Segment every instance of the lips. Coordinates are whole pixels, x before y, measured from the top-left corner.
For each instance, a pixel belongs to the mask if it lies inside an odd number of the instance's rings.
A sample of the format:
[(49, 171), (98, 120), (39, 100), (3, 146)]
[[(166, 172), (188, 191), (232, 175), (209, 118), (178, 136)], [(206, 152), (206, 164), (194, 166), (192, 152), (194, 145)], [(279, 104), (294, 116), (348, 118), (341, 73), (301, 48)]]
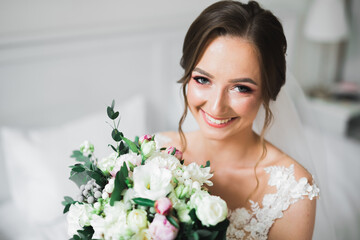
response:
[(227, 126), (236, 118), (215, 118), (211, 116), (201, 109), (201, 112), (206, 123), (211, 126), (214, 127), (219, 128)]

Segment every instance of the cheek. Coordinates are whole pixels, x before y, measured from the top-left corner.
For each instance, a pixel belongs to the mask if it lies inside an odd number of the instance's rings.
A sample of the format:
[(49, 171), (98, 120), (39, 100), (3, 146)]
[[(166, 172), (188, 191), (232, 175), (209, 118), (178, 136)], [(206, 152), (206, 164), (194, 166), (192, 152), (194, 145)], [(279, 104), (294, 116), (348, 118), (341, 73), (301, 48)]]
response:
[(187, 94), (187, 98), (189, 106), (191, 109), (195, 107), (201, 106), (206, 100), (207, 96), (206, 91), (205, 91), (198, 86), (196, 85), (198, 84), (191, 80), (188, 85)]
[(261, 104), (261, 102), (259, 99), (252, 97), (248, 97), (250, 98), (243, 98), (232, 103), (233, 109), (237, 114), (244, 118), (256, 119), (255, 118), (256, 116), (258, 111)]

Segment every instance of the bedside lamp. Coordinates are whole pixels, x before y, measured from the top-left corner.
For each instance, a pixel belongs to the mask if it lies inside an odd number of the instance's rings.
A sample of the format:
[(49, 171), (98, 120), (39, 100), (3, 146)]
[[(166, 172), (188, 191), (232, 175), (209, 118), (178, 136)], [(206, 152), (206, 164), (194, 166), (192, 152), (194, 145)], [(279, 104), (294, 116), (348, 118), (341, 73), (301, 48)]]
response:
[(305, 24), (304, 33), (307, 38), (313, 41), (321, 43), (336, 43), (342, 41), (346, 39), (348, 34), (348, 28), (345, 13), (345, 8), (344, 4), (342, 0), (314, 0), (313, 4), (310, 7), (308, 15)]
[[(320, 82), (318, 91), (326, 91), (326, 79), (324, 74), (329, 68), (329, 64), (334, 60), (335, 66), (335, 76), (328, 76), (332, 82), (340, 80), (341, 76), (342, 65), (345, 47), (345, 41), (348, 36), (348, 28), (345, 10), (345, 6), (343, 0), (314, 0), (311, 5), (305, 22), (304, 30), (304, 34), (306, 38), (318, 44), (320, 48), (320, 61), (318, 78)], [(328, 55), (330, 50), (334, 48), (335, 46), (337, 51), (336, 59), (332, 59)]]

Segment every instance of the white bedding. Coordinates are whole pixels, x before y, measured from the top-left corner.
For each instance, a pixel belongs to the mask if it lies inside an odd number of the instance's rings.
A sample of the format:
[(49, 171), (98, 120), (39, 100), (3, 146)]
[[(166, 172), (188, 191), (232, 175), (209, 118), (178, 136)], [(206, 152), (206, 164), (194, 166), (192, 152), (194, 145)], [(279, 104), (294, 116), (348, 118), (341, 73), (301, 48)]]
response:
[[(327, 163), (324, 167), (328, 168), (329, 180), (327, 185), (330, 189), (330, 195), (333, 201), (330, 207), (332, 209), (331, 218), (333, 219), (337, 237), (338, 240), (347, 239), (360, 239), (360, 234), (359, 230), (360, 222), (360, 177), (358, 173), (360, 169), (360, 163), (359, 159), (360, 153), (360, 143), (349, 139), (340, 139), (332, 135), (325, 136), (313, 129), (308, 129), (307, 135), (311, 141), (323, 141), (324, 145), (324, 149), (326, 149)], [(0, 205), (0, 217), (1, 221), (0, 228), (0, 239), (3, 240), (59, 240), (68, 239), (67, 235), (66, 222), (65, 216), (60, 213), (51, 221), (42, 223), (26, 220), (26, 215), (21, 212), (13, 201), (7, 200)], [(64, 176), (63, 181), (67, 181)]]
[[(0, 140), (3, 151), (1, 164), (6, 166), (1, 168), (7, 172), (6, 176), (2, 175), (2, 185), (7, 185), (8, 189), (2, 188), (3, 197), (0, 201), (0, 240), (16, 240), (27, 239), (46, 240), (68, 239), (65, 215), (62, 214), (63, 208), (61, 204), (65, 195), (76, 197), (78, 190), (75, 184), (68, 179), (70, 172), (69, 166), (76, 162), (70, 158), (72, 151), (77, 149), (84, 140), (88, 140), (95, 144), (95, 153), (98, 158), (105, 157), (112, 152), (106, 144), (113, 143), (111, 136), (111, 127), (106, 123), (108, 119), (105, 110), (52, 128), (22, 130), (8, 127), (0, 129)], [(119, 128), (131, 139), (136, 136), (147, 132), (145, 118), (145, 99), (141, 96), (135, 96), (125, 101), (116, 104), (115, 108), (120, 111), (122, 117)]]

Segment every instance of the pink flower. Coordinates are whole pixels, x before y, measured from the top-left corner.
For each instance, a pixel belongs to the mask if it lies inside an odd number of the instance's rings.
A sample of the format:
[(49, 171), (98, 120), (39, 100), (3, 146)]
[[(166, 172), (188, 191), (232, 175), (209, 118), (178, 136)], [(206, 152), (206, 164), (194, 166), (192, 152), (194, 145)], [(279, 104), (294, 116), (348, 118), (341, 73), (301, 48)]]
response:
[(178, 150), (174, 147), (168, 147), (166, 150), (167, 153), (175, 156), (177, 159), (182, 160), (183, 154), (182, 152)]
[(168, 215), (170, 212), (172, 208), (172, 203), (170, 199), (165, 197), (164, 197), (155, 201), (155, 211), (160, 214), (163, 215)]
[(140, 137), (139, 142), (141, 145), (145, 140), (149, 141), (153, 140), (153, 136), (148, 134), (145, 134), (147, 135), (142, 135), (144, 136)]
[(160, 214), (156, 214), (152, 222), (149, 227), (149, 232), (153, 239), (160, 240), (172, 240), (176, 238), (178, 232), (178, 228), (177, 228), (170, 223), (165, 216)]

